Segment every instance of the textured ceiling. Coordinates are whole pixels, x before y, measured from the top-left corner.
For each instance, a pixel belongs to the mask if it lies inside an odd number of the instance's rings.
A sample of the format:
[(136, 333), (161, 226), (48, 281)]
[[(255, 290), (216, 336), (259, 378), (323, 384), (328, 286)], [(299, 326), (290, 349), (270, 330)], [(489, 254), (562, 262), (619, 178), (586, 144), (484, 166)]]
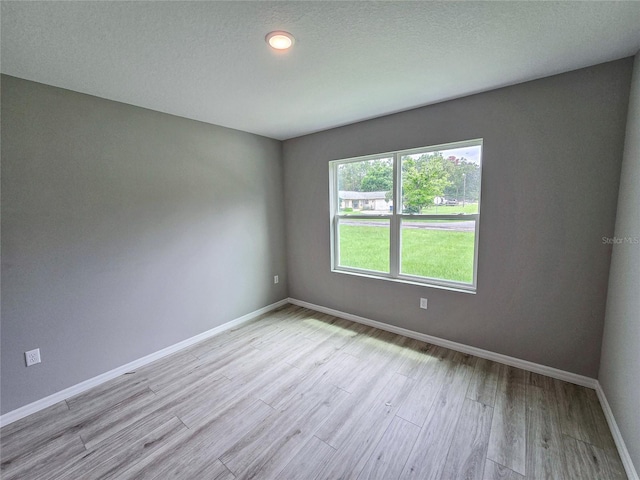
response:
[[(49, 2), (2, 1), (1, 70), (7, 74), (139, 106), (280, 139), (289, 138), (365, 119), (633, 55), (640, 49), (640, 2), (159, 2)], [(263, 38), (271, 30), (289, 30), (296, 38), (295, 48), (285, 55), (269, 50)]]

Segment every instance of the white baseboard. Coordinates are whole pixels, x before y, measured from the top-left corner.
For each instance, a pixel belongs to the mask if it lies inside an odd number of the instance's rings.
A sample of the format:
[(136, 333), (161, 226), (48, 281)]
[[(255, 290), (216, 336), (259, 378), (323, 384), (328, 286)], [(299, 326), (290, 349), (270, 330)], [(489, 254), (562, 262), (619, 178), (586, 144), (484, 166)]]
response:
[(608, 424), (629, 480), (640, 480), (637, 470), (636, 470), (625, 442), (619, 429), (616, 421), (601, 384), (598, 381), (595, 389), (606, 419)]
[(209, 330), (148, 355), (70, 387), (0, 416), (0, 427), (7, 425), (36, 412), (81, 393), (130, 371), (134, 370), (178, 351), (216, 335), (253, 319), (259, 316), (289, 303), (288, 299), (284, 299), (254, 311)]
[(598, 383), (596, 379), (576, 374), (551, 367), (482, 349), (425, 334), (380, 322), (296, 299), (289, 297), (289, 303), (332, 315), (342, 318), (415, 339), (463, 353), (469, 354), (536, 373), (590, 388), (595, 389)]

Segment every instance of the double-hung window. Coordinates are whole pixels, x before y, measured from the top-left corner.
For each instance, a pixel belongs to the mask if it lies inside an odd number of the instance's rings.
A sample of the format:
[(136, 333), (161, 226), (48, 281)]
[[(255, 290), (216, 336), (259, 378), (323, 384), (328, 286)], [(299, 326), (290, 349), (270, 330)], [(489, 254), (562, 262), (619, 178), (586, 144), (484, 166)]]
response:
[(482, 139), (333, 161), (329, 162), (330, 170), (330, 195), (332, 262), (332, 271), (357, 274), (413, 283), (417, 283), (474, 292), (476, 288), (482, 154)]

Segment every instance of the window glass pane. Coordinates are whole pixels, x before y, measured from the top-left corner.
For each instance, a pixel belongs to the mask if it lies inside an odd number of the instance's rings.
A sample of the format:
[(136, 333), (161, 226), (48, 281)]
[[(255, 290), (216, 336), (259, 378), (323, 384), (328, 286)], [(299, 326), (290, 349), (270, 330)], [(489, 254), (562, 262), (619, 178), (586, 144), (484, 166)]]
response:
[(475, 220), (458, 221), (454, 220), (439, 220), (435, 219), (423, 220), (403, 218), (401, 226), (401, 273), (418, 276), (473, 284), (475, 230)]
[(390, 236), (389, 229), (390, 223), (388, 219), (356, 219), (340, 218), (338, 230), (339, 240), (339, 266), (349, 267), (389, 273), (389, 248)]
[(475, 145), (435, 151), (428, 151), (402, 156), (402, 192), (403, 204), (402, 209), (404, 214), (457, 214), (462, 213), (473, 214), (478, 213), (478, 208), (480, 185), (481, 145)]
[(384, 213), (389, 214), (392, 209), (393, 165), (393, 158), (381, 158), (371, 160), (359, 161), (340, 164), (337, 171), (338, 183), (338, 210), (341, 215), (358, 214), (370, 214), (379, 215)]

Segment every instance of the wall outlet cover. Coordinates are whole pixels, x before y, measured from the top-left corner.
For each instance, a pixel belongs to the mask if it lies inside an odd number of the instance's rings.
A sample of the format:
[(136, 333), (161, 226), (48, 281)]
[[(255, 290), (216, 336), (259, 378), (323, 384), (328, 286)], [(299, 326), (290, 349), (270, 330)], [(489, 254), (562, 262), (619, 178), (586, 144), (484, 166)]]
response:
[(41, 363), (40, 351), (39, 348), (37, 349), (32, 350), (25, 352), (26, 367), (31, 366), (36, 364)]

